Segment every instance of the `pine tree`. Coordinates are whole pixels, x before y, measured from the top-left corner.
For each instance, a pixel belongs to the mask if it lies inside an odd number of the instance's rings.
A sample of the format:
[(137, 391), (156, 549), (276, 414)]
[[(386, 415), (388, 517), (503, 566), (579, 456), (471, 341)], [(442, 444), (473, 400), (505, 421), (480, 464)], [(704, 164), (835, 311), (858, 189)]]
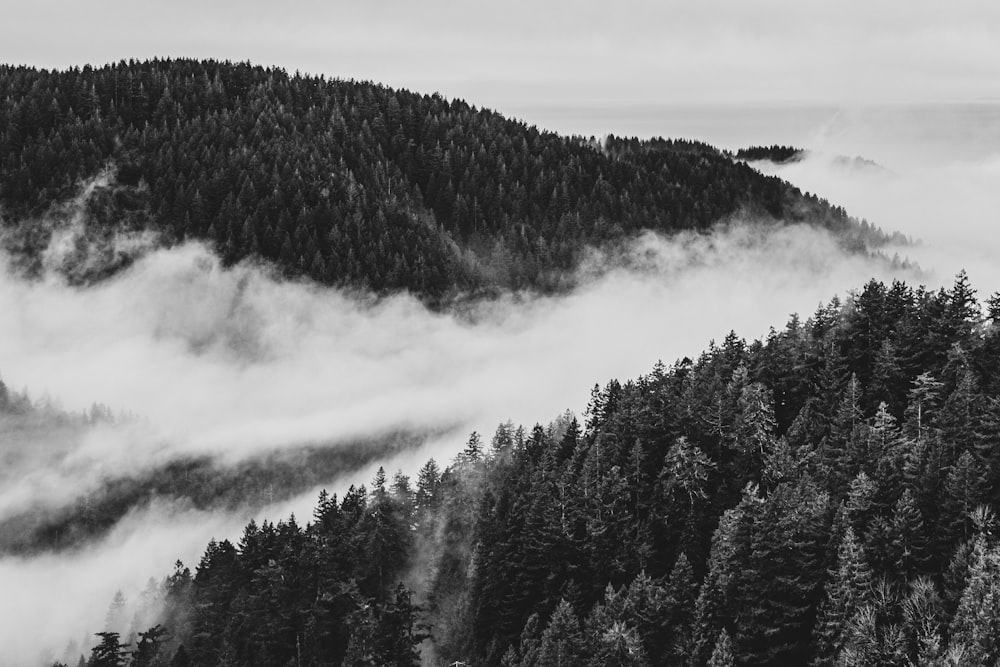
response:
[(894, 573), (904, 581), (909, 581), (927, 565), (928, 547), (923, 518), (912, 493), (906, 488), (894, 507), (891, 528), (891, 542)]
[(876, 490), (875, 484), (866, 473), (860, 472), (855, 479), (851, 482), (845, 504), (847, 516), (855, 534), (867, 535), (869, 524), (875, 512), (874, 501)]
[(122, 667), (127, 664), (128, 644), (121, 643), (119, 634), (115, 632), (101, 632), (95, 634), (102, 639), (91, 651), (91, 655), (87, 663), (88, 667)]
[(905, 643), (901, 630), (898, 626), (881, 624), (878, 608), (872, 605), (865, 605), (858, 610), (848, 624), (845, 647), (838, 655), (835, 663), (836, 667), (865, 667), (869, 665), (881, 665), (902, 667), (906, 664)]
[(531, 615), (526, 623), (516, 646), (511, 646), (504, 655), (501, 662), (502, 667), (535, 667), (538, 663), (539, 653), (541, 646), (541, 631), (538, 613)]
[(943, 612), (942, 600), (933, 581), (929, 577), (921, 576), (911, 582), (909, 593), (903, 602), (903, 617), (902, 628), (907, 644), (908, 659), (917, 665), (931, 665), (940, 664), (944, 655), (944, 642), (942, 634)]
[(888, 509), (895, 498), (898, 498), (903, 483), (902, 474), (906, 448), (898, 430), (895, 417), (890, 413), (886, 404), (880, 403), (872, 420), (868, 435), (868, 449), (867, 456), (871, 462), (869, 469), (877, 490), (875, 501), (878, 506)]
[(468, 439), (465, 447), (457, 459), (461, 465), (472, 466), (476, 464), (481, 460), (483, 451), (482, 440), (480, 436), (477, 432), (473, 431)]
[(160, 664), (161, 656), (167, 633), (166, 629), (162, 626), (158, 624), (139, 634), (139, 639), (136, 645), (136, 650), (133, 655), (131, 663), (132, 667), (153, 667)]
[(945, 447), (938, 465), (942, 467), (952, 464), (959, 455), (959, 447), (976, 444), (976, 430), (983, 405), (983, 397), (973, 370), (969, 368), (965, 359), (959, 357), (955, 374), (955, 388), (949, 395), (938, 412), (935, 423), (940, 428), (942, 443)]
[(594, 667), (647, 667), (648, 663), (645, 652), (637, 632), (620, 621), (615, 621), (610, 627), (599, 633), (595, 639), (596, 648), (588, 664)]
[(579, 621), (572, 607), (566, 600), (562, 600), (555, 609), (547, 627), (542, 635), (538, 658), (536, 665), (540, 667), (574, 667), (581, 664), (584, 658), (584, 640)]
[(829, 487), (838, 492), (859, 471), (861, 462), (866, 458), (862, 449), (864, 440), (862, 434), (864, 427), (864, 415), (860, 407), (862, 391), (856, 376), (852, 375), (848, 382), (842, 398), (832, 420), (829, 439), (820, 448), (820, 459), (824, 472), (830, 479)]
[(1000, 657), (1000, 551), (988, 546), (985, 537), (980, 536), (974, 544), (967, 584), (960, 600), (958, 608), (950, 626), (951, 647), (961, 649), (964, 663), (982, 665), (994, 664)]
[(739, 578), (735, 639), (740, 648), (740, 660), (745, 665), (800, 664), (807, 660), (809, 633), (822, 579), (823, 555), (828, 527), (829, 497), (808, 480), (794, 484), (781, 484), (766, 500), (752, 530), (750, 553)]
[(710, 657), (721, 629), (734, 623), (737, 611), (735, 603), (740, 575), (749, 556), (750, 542), (749, 532), (754, 521), (762, 510), (762, 501), (757, 497), (758, 489), (753, 485), (748, 485), (739, 504), (723, 514), (712, 538), (711, 554), (708, 561), (708, 571), (703, 581), (695, 607), (694, 622), (694, 649), (690, 657), (692, 664), (703, 665)]
[(864, 554), (852, 528), (848, 525), (838, 548), (836, 569), (831, 572), (813, 632), (812, 665), (833, 665), (846, 643), (850, 621), (869, 598), (871, 586), (871, 573), (865, 560)]
[(126, 601), (123, 593), (119, 590), (115, 594), (109, 606), (108, 612), (105, 617), (104, 627), (118, 632), (122, 632), (126, 630), (127, 620), (126, 616), (127, 610)]
[(707, 667), (735, 667), (736, 661), (733, 644), (729, 634), (724, 628), (719, 634), (707, 665)]
[(946, 478), (942, 503), (942, 534), (946, 541), (952, 543), (970, 538), (973, 529), (972, 512), (980, 502), (983, 474), (971, 453), (966, 450), (960, 456)]
[(437, 464), (431, 457), (418, 473), (415, 501), (417, 509), (421, 511), (435, 507), (438, 499), (438, 491), (441, 481), (441, 474)]
[(906, 390), (906, 379), (903, 374), (895, 347), (889, 339), (884, 339), (875, 359), (869, 394), (872, 399), (886, 404), (895, 410), (901, 409), (905, 398)]
[[(667, 626), (672, 601), (669, 597), (667, 590), (660, 581), (652, 579), (644, 572), (640, 572), (628, 586), (625, 596), (626, 610), (625, 621), (635, 630), (641, 640), (645, 655), (660, 656), (667, 652), (669, 636)], [(683, 574), (678, 574), (679, 578), (683, 578)], [(678, 585), (684, 585), (679, 580)]]
[(376, 664), (375, 650), (378, 639), (376, 635), (376, 621), (373, 606), (365, 600), (352, 614), (349, 621), (350, 635), (342, 663), (342, 667), (366, 667)]
[(734, 428), (734, 440), (732, 446), (740, 457), (744, 478), (759, 480), (765, 457), (774, 449), (776, 424), (773, 411), (773, 400), (768, 389), (759, 383), (750, 383), (741, 390), (737, 404), (737, 410)]
[(418, 609), (412, 604), (410, 591), (400, 583), (395, 589), (388, 602), (379, 609), (375, 635), (373, 653), (375, 664), (391, 667), (415, 667), (420, 664), (420, 657), (415, 647), (427, 637), (417, 625), (416, 616)]
[(978, 328), (982, 317), (978, 302), (975, 297), (976, 291), (971, 286), (966, 272), (963, 268), (957, 275), (952, 288), (948, 294), (947, 315), (954, 339), (961, 342), (967, 341)]
[(697, 447), (690, 444), (686, 438), (680, 437), (668, 452), (664, 460), (661, 477), (668, 494), (675, 486), (692, 509), (696, 501), (707, 499), (707, 485), (711, 471), (715, 468), (715, 464)]
[[(670, 606), (667, 625), (669, 638), (664, 655), (669, 664), (682, 664), (693, 649), (692, 627), (699, 586), (692, 568), (686, 555), (682, 553), (678, 558), (670, 574), (667, 587), (667, 599)], [(649, 655), (660, 655), (651, 651)]]
[(904, 429), (908, 437), (918, 442), (924, 439), (930, 426), (943, 384), (937, 380), (928, 372), (924, 372), (916, 377), (913, 381), (907, 399), (907, 406), (904, 416)]

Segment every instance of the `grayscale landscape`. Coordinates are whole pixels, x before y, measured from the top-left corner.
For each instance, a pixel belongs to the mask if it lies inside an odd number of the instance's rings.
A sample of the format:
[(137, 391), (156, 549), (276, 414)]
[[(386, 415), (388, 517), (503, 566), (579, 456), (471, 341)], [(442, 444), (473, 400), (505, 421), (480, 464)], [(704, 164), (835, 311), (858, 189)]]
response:
[(112, 1), (101, 9), (51, 0), (5, 11), (0, 47), (0, 666), (346, 665), (538, 667), (581, 665), (986, 665), (1000, 660), (1000, 399), (1000, 186), (1000, 11), (983, 3), (733, 3), (510, 3), (490, 7), (451, 3), (153, 5)]

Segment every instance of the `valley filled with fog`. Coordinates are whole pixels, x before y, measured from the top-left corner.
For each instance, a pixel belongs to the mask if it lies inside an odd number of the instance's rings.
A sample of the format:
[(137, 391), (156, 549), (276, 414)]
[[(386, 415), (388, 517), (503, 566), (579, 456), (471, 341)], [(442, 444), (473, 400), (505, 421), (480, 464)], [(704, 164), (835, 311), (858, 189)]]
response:
[[(576, 288), (560, 295), (509, 294), (436, 312), (409, 295), (379, 297), (277, 278), (268, 267), (245, 263), (225, 268), (208, 247), (195, 243), (149, 251), (127, 269), (90, 287), (70, 286), (55, 272), (30, 280), (20, 277), (0, 258), (0, 375), (10, 391), (25, 389), (32, 401), (53, 412), (85, 412), (97, 401), (119, 418), (63, 432), (40, 423), (27, 431), (5, 430), (0, 492), (0, 522), (27, 512), (54, 514), (109, 485), (155, 473), (178, 461), (199, 460), (201, 466), (222, 471), (274, 455), (409, 435), (412, 439), (331, 473), (306, 489), (280, 489), (255, 503), (193, 506), (182, 497), (147, 497), (126, 511), (114, 525), (70, 548), (0, 555), (0, 643), (24, 661), (40, 655), (61, 657), (68, 639), (83, 643), (101, 624), (115, 591), (136, 602), (150, 577), (161, 579), (179, 558), (193, 568), (209, 538), (234, 538), (249, 518), (308, 518), (320, 488), (341, 492), (351, 484), (368, 483), (378, 466), (412, 475), (430, 456), (444, 465), (459, 451), (472, 430), (489, 435), (500, 422), (547, 423), (567, 410), (582, 414), (594, 384), (647, 372), (657, 362), (696, 356), (732, 331), (748, 340), (765, 336), (796, 312), (803, 320), (835, 296), (845, 301), (870, 278), (947, 288), (963, 268), (983, 298), (1000, 289), (1000, 236), (991, 229), (1000, 206), (1000, 148), (971, 140), (969, 152), (942, 152), (932, 133), (925, 151), (872, 144), (870, 152), (857, 143), (858, 132), (814, 128), (812, 151), (799, 163), (755, 165), (882, 227), (911, 236), (916, 243), (869, 256), (846, 252), (828, 232), (805, 224), (782, 226), (750, 219), (726, 220), (708, 234), (643, 235), (621, 253), (594, 251), (580, 268)], [(844, 155), (874, 159), (879, 168), (836, 159)], [(864, 137), (878, 138), (878, 129), (864, 128)]]

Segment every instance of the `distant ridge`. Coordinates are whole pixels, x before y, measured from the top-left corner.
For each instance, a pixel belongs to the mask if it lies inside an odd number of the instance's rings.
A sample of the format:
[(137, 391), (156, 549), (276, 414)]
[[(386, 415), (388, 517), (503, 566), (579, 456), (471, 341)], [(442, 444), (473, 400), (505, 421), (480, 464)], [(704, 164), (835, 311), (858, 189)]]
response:
[[(452, 294), (497, 289), (559, 290), (569, 285), (574, 267), (586, 248), (625, 241), (644, 231), (702, 230), (739, 213), (771, 220), (808, 221), (834, 231), (850, 249), (860, 250), (885, 240), (877, 229), (857, 224), (844, 210), (757, 171), (706, 144), (682, 140), (564, 137), (456, 100), (393, 89), (374, 83), (289, 75), (282, 69), (227, 62), (159, 59), (56, 71), (0, 65), (0, 199), (8, 248), (13, 249), (27, 272), (39, 272), (54, 231), (70, 224), (59, 204), (77, 196), (76, 231), (62, 267), (74, 281), (96, 280), (131, 260), (117, 245), (122, 234), (144, 233), (167, 245), (191, 238), (211, 242), (227, 263), (260, 256), (290, 275), (304, 275), (322, 283), (387, 292), (404, 289), (433, 300)], [(85, 198), (79, 195), (82, 183), (91, 185)]]
[[(790, 146), (774, 145), (770, 146), (754, 146), (740, 149), (733, 155), (734, 159), (749, 162), (767, 161), (779, 165), (791, 164), (800, 162), (810, 156), (816, 154), (811, 151)], [(831, 159), (832, 164), (844, 168), (860, 170), (889, 171), (884, 167), (875, 161), (859, 156), (834, 155)]]
[(782, 164), (801, 161), (805, 156), (807, 151), (790, 146), (778, 145), (772, 145), (770, 146), (752, 146), (738, 150), (735, 155), (736, 159), (750, 162), (755, 161), (767, 160), (778, 164)]

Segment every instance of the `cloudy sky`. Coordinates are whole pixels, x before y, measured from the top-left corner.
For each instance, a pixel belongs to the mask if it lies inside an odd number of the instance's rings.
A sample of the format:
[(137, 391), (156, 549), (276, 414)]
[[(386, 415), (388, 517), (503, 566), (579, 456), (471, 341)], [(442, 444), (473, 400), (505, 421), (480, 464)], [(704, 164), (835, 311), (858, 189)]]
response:
[(0, 23), (0, 61), (55, 67), (154, 56), (215, 57), (282, 65), (285, 69), (376, 81), (462, 99), (524, 117), (540, 107), (556, 105), (659, 105), (712, 102), (801, 103), (865, 103), (1000, 99), (1000, 4), (989, 0), (818, 0), (699, 1), (647, 0), (614, 3), (585, 0), (474, 2), (467, 0), (376, 0), (365, 2), (230, 0), (160, 2), (109, 0), (94, 4), (67, 0), (38, 0), (20, 5)]

